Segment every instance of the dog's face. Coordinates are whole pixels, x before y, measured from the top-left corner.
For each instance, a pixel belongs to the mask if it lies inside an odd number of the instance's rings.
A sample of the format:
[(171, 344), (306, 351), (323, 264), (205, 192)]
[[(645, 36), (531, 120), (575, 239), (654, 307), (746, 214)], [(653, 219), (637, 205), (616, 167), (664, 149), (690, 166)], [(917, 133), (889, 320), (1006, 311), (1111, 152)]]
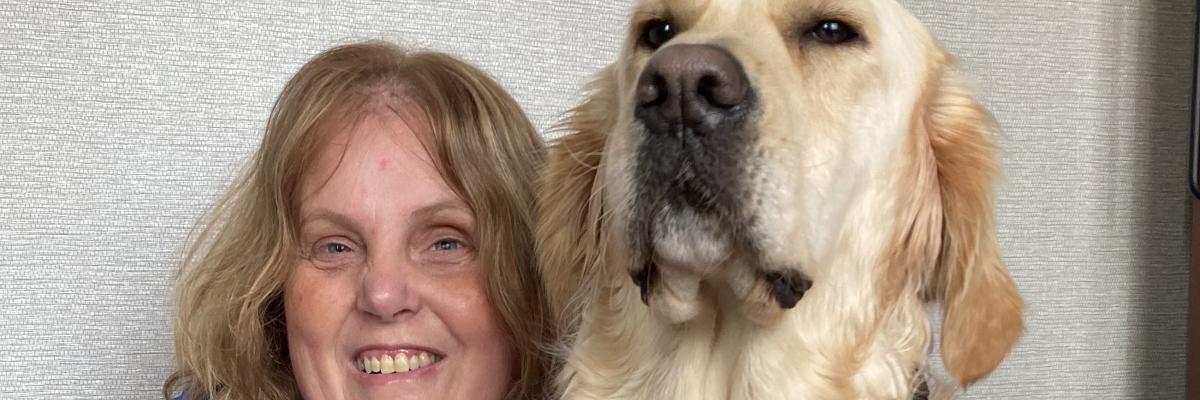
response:
[(812, 279), (821, 277), (824, 259), (847, 222), (846, 211), (891, 167), (889, 159), (911, 129), (914, 106), (923, 92), (931, 55), (937, 48), (915, 21), (891, 0), (713, 0), (703, 1), (647, 0), (636, 7), (620, 61), (615, 65), (618, 105), (608, 145), (605, 173), (615, 223), (627, 237), (632, 276), (643, 286), (645, 300), (670, 319), (685, 320), (696, 312), (695, 293), (700, 280), (721, 276), (742, 296), (754, 297), (753, 288), (763, 285), (779, 308), (792, 308)]
[[(991, 187), (996, 168), (988, 136), (994, 128), (990, 115), (974, 98), (948, 56), (917, 20), (893, 0), (643, 0), (635, 9), (619, 60), (600, 73), (586, 102), (573, 111), (567, 126), (573, 132), (556, 145), (543, 178), (538, 236), (543, 275), (563, 329), (572, 330), (587, 307), (625, 307), (626, 300), (604, 303), (604, 298), (623, 294), (595, 288), (614, 271), (629, 275), (652, 312), (672, 325), (692, 321), (699, 313), (734, 304), (739, 314), (763, 329), (774, 329), (790, 309), (812, 319), (860, 324), (850, 330), (871, 338), (881, 331), (920, 332), (910, 353), (922, 352), (928, 337), (922, 301), (942, 301), (945, 309), (941, 350), (947, 368), (964, 385), (989, 374), (1013, 345), (1022, 331), (1020, 298), (1000, 258), (993, 229)], [(841, 345), (850, 356), (871, 351), (865, 342)], [(802, 304), (809, 289), (816, 298)]]

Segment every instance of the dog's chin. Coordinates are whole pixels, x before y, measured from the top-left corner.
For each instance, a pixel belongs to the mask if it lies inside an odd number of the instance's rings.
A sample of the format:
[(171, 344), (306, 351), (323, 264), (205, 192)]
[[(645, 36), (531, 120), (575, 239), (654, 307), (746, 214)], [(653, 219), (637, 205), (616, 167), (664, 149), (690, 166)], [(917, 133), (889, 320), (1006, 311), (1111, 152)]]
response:
[(733, 250), (731, 231), (719, 219), (709, 215), (704, 215), (690, 207), (681, 207), (664, 204), (653, 216), (651, 254), (654, 262), (658, 264), (687, 270), (701, 276), (706, 276), (710, 269), (724, 261)]
[(650, 235), (635, 253), (641, 255), (631, 266), (630, 274), (642, 290), (642, 299), (657, 317), (674, 324), (684, 323), (693, 319), (706, 309), (715, 307), (714, 299), (706, 298), (702, 291), (703, 282), (710, 281), (727, 286), (741, 303), (742, 315), (759, 326), (768, 327), (776, 325), (785, 311), (794, 307), (812, 283), (799, 268), (765, 268), (758, 257), (744, 251), (745, 243), (739, 242), (734, 229), (723, 219), (711, 213), (678, 203), (664, 202), (657, 207), (644, 226), (648, 226)]
[(650, 234), (643, 248), (644, 261), (632, 265), (631, 273), (642, 287), (643, 299), (655, 315), (669, 322), (676, 324), (686, 322), (696, 317), (705, 307), (701, 292), (701, 283), (710, 276), (729, 258), (733, 250), (733, 236), (728, 228), (717, 218), (689, 207), (664, 203), (650, 216)]

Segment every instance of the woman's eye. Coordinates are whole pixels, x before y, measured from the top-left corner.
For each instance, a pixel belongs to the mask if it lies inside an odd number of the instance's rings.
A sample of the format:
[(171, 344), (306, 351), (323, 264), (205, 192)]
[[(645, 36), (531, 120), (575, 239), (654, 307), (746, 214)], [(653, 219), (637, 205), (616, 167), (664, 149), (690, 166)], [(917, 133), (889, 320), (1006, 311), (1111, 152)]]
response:
[(357, 246), (343, 238), (331, 238), (315, 243), (312, 248), (310, 259), (318, 264), (327, 266), (335, 264), (339, 265), (355, 261), (356, 257), (360, 257)]
[(321, 246), (321, 250), (326, 253), (346, 253), (351, 251), (350, 247), (344, 244), (335, 242), (333, 243), (327, 243)]
[(440, 239), (433, 244), (433, 249), (441, 251), (452, 251), (461, 249), (463, 247), (463, 243), (461, 241), (454, 239)]
[(444, 236), (442, 237), (434, 236), (432, 243), (425, 246), (425, 250), (420, 252), (419, 261), (427, 265), (436, 266), (442, 270), (447, 267), (464, 265), (473, 258), (474, 252), (470, 245), (467, 241), (457, 236)]

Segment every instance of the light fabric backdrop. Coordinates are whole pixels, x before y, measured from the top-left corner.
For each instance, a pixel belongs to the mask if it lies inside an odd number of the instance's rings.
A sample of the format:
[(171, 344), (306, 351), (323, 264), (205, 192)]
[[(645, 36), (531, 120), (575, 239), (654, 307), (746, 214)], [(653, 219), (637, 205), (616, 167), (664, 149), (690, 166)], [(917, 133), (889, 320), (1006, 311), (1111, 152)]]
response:
[[(336, 4), (314, 1), (10, 1), (0, 2), (0, 399), (101, 398), (155, 398), (172, 362), (168, 296), (176, 262), (190, 227), (228, 183), (256, 145), (273, 99), (291, 72), (320, 49), (353, 40), (379, 38), (456, 53), (492, 72), (520, 101), (543, 132), (575, 102), (587, 77), (615, 56), (629, 0), (349, 1)], [(971, 1), (906, 0), (906, 4), (957, 54), (1004, 128), (1003, 161), (1007, 177), (997, 201), (1002, 250), (1028, 306), (1027, 334), (993, 377), (968, 392), (968, 398), (1110, 399), (1182, 398), (1187, 275), (1185, 163), (1193, 4), (1190, 0)]]

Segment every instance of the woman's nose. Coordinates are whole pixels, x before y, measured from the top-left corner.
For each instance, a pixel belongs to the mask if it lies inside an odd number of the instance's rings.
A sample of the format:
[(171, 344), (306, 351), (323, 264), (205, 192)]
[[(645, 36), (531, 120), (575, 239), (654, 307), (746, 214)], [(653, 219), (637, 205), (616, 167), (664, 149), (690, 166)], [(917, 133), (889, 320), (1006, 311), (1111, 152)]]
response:
[(357, 305), (360, 310), (385, 322), (401, 319), (408, 315), (416, 312), (420, 307), (420, 301), (414, 286), (417, 282), (416, 269), (412, 267), (411, 262), (400, 254), (374, 256), (363, 273), (362, 286), (357, 301)]

